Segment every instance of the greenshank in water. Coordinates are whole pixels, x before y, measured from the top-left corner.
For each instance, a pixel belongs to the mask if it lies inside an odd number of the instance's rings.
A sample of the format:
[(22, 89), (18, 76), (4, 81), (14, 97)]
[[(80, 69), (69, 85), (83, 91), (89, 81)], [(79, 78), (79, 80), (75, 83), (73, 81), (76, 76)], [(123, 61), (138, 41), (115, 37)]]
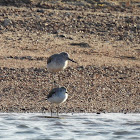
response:
[[(61, 87), (59, 88), (53, 88), (49, 93), (47, 96), (47, 100), (53, 104), (53, 103), (57, 105), (58, 105), (57, 108), (57, 117), (59, 113), (59, 104), (60, 104), (66, 101), (68, 97), (67, 91), (65, 87)], [(53, 113), (52, 109), (53, 109), (51, 105), (51, 116), (52, 118), (52, 113)]]

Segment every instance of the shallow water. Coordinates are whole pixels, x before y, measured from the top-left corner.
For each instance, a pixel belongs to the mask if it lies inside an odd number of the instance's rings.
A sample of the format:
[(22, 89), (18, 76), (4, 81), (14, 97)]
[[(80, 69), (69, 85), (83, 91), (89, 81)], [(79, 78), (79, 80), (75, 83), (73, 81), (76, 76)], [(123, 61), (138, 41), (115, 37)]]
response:
[(94, 140), (140, 140), (140, 114), (118, 114), (120, 113), (94, 114), (61, 114), (59, 118), (52, 118), (46, 117), (50, 115), (50, 114), (33, 113), (25, 114), (11, 113), (13, 114), (7, 113), (0, 113), (0, 140), (16, 140), (14, 139), (21, 140), (86, 140), (84, 139)]

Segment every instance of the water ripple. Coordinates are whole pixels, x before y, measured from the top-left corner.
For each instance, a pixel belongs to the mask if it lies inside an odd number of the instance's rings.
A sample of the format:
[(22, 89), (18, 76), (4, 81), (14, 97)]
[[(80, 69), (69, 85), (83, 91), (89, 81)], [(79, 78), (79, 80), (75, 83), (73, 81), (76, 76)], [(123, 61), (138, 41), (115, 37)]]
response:
[(29, 113), (31, 114), (22, 114), (12, 113), (14, 114), (6, 113), (0, 113), (0, 139), (5, 140), (19, 139), (22, 140), (28, 139), (29, 140), (83, 140), (87, 139), (108, 140), (118, 140), (116, 139), (123, 140), (139, 140), (140, 138), (140, 122), (139, 117), (140, 119), (140, 114), (115, 114), (111, 113), (105, 114), (67, 114), (65, 115), (61, 114), (59, 118), (53, 117), (55, 118), (51, 118), (50, 119), (49, 114)]

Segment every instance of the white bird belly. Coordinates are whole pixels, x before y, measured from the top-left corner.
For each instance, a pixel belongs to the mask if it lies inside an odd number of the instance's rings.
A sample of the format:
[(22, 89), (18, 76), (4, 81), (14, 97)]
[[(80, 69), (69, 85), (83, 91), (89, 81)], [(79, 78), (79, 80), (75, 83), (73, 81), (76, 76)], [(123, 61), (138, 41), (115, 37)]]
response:
[(68, 97), (68, 94), (66, 93), (64, 94), (56, 95), (56, 94), (49, 98), (48, 101), (52, 103), (58, 104), (62, 103), (66, 101)]
[(69, 62), (66, 61), (64, 62), (59, 63), (53, 62), (52, 62), (48, 64), (47, 63), (47, 67), (48, 71), (53, 72), (57, 72), (62, 70), (66, 68), (67, 67), (67, 63)]

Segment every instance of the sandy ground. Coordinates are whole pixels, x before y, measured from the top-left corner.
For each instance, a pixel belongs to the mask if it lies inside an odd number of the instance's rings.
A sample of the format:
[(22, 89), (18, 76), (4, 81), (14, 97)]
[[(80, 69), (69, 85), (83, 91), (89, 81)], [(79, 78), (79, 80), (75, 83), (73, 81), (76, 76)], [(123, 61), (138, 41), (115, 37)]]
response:
[(79, 63), (77, 64), (69, 63), (69, 67), (62, 72), (56, 74), (56, 78), (60, 85), (67, 87), (69, 96), (67, 101), (60, 106), (60, 112), (125, 112), (140, 112), (140, 29), (140, 8), (131, 9), (131, 8), (125, 10), (99, 9), (97, 10), (88, 8), (84, 9), (60, 9), (33, 7), (0, 6), (0, 112), (50, 112), (50, 103), (45, 100), (46, 96), (53, 86), (52, 74), (47, 71), (46, 64), (47, 59), (50, 55), (64, 51), (68, 52), (73, 59)]

